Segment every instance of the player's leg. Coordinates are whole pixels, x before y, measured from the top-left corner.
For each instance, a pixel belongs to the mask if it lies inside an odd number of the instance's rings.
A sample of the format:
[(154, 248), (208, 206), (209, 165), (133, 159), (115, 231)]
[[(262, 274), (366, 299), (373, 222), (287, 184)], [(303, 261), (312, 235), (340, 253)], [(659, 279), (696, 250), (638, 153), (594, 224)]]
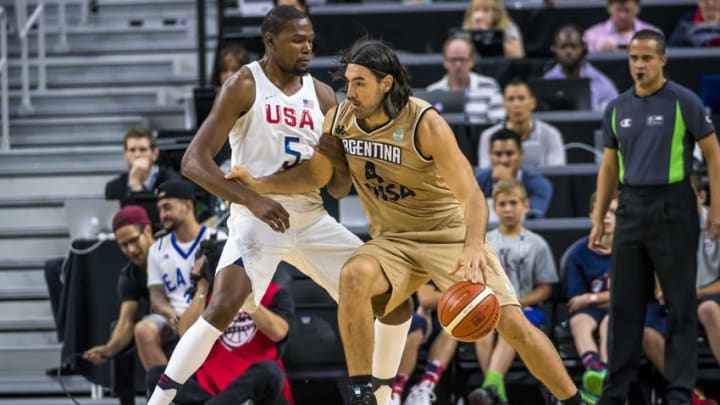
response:
[(175, 349), (166, 368), (149, 400), (147, 405), (166, 405), (170, 403), (181, 386), (202, 364), (209, 353), (216, 340), (226, 328), (251, 292), (251, 283), (244, 269), (239, 265), (230, 265), (218, 272), (214, 281), (213, 298), (201, 317), (185, 332)]
[(718, 364), (720, 364), (720, 294), (716, 294), (703, 299), (698, 307), (698, 317), (705, 330), (711, 350)]
[(411, 322), (410, 330), (407, 336), (406, 343), (402, 353), (401, 360), (399, 365), (396, 379), (392, 387), (392, 400), (391, 404), (395, 405), (399, 405), (404, 393), (404, 387), (409, 377), (413, 372), (417, 364), (418, 352), (423, 344), (428, 326), (428, 322), (426, 318), (418, 314), (413, 314)]
[[(339, 285), (340, 270), (353, 253), (363, 243), (359, 238), (328, 215), (325, 215), (298, 231), (298, 241), (295, 253), (301, 255), (301, 262), (307, 266), (295, 265), (317, 283), (327, 290), (330, 295), (337, 300)], [(409, 300), (385, 316), (374, 321), (374, 338), (376, 343), (373, 351), (372, 378), (377, 402), (384, 405), (388, 403), (391, 397), (393, 384), (395, 380), (410, 326), (412, 313), (412, 304)]]

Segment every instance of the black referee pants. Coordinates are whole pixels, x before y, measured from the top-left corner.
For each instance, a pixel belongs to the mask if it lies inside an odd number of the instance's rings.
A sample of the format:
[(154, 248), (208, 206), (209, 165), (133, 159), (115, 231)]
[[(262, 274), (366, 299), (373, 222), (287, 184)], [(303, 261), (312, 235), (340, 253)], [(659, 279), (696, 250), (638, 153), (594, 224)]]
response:
[(664, 375), (666, 382), (665, 404), (690, 404), (696, 377), (697, 357), (696, 272), (697, 264), (696, 253), (699, 236), (699, 224), (696, 198), (688, 182), (684, 181), (672, 185), (652, 187), (635, 187), (625, 186), (621, 189), (613, 247), (610, 288), (611, 296), (609, 334), (609, 370), (600, 404), (625, 404), (630, 383), (636, 379), (642, 348), (642, 337), (647, 304), (654, 291), (654, 272), (658, 274), (668, 312), (664, 359), (665, 365)]

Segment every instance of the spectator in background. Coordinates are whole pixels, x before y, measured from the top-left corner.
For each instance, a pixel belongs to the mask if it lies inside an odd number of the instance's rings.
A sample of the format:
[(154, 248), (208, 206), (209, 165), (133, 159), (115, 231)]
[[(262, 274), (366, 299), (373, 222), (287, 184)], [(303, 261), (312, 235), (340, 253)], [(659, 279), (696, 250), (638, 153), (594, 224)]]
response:
[(698, 8), (683, 15), (673, 31), (668, 41), (668, 45), (672, 47), (678, 46), (720, 46), (720, 1), (716, 0), (697, 0)]
[(159, 167), (156, 163), (159, 153), (155, 138), (149, 130), (144, 128), (133, 128), (126, 133), (123, 140), (124, 148), (123, 156), (129, 170), (106, 183), (105, 196), (106, 200), (119, 200), (122, 206), (133, 204), (142, 205), (148, 213), (154, 225), (160, 221), (154, 205), (154, 197), (158, 185), (170, 179), (181, 179), (180, 175), (170, 168), (166, 167)]
[(519, 29), (509, 16), (502, 0), (471, 0), (466, 10), (463, 22), (462, 28), (467, 31), (490, 30), (499, 30), (503, 31), (504, 56), (508, 58), (523, 58), (525, 54), (521, 33)]
[(573, 79), (586, 78), (590, 79), (590, 85), (592, 109), (596, 111), (602, 111), (609, 102), (618, 96), (618, 91), (614, 83), (606, 76), (592, 65), (586, 58), (587, 50), (580, 31), (575, 25), (565, 25), (557, 31), (551, 51), (555, 54), (558, 63), (554, 66), (544, 75), (544, 79)]
[[(600, 395), (602, 384), (592, 386), (592, 372), (605, 374), (608, 356), (607, 350), (608, 308), (610, 299), (609, 288), (610, 256), (615, 224), (615, 211), (617, 207), (617, 198), (613, 198), (604, 218), (604, 232), (601, 243), (608, 248), (607, 253), (599, 254), (590, 250), (587, 245), (588, 237), (580, 238), (574, 245), (567, 258), (567, 290), (569, 317), (569, 327), (578, 353), (585, 369), (583, 376), (583, 390), (596, 396)], [(590, 216), (592, 217), (595, 207), (596, 195), (592, 194), (590, 201)], [(596, 331), (599, 337), (599, 344), (594, 337)]]
[[(147, 286), (147, 259), (150, 246), (154, 242), (151, 222), (147, 213), (141, 206), (129, 205), (120, 209), (113, 217), (112, 224), (115, 239), (124, 255), (129, 259), (129, 263), (121, 270), (118, 280), (118, 294), (121, 302), (118, 316), (109, 339), (106, 343), (90, 348), (83, 353), (83, 359), (100, 366), (126, 349), (133, 342), (133, 330), (135, 323), (149, 313), (149, 296)], [(128, 369), (120, 368), (115, 368), (116, 380), (115, 391), (119, 398), (121, 405), (134, 404), (135, 391), (132, 367)], [(121, 377), (120, 373), (130, 373), (128, 378)]]
[(214, 86), (221, 87), (222, 85), (231, 75), (240, 70), (241, 67), (249, 62), (249, 55), (246, 49), (239, 42), (233, 41), (226, 41), (219, 50), (216, 55), (213, 71), (212, 82)]
[(475, 73), (471, 71), (476, 61), (476, 51), (471, 41), (465, 37), (455, 36), (446, 40), (443, 46), (443, 65), (447, 73), (443, 78), (427, 87), (428, 91), (440, 90), (447, 91), (465, 91), (466, 97), (465, 111), (471, 123), (486, 124), (496, 123), (504, 117), (504, 112), (500, 87), (495, 79)]
[[(557, 271), (551, 249), (543, 237), (523, 227), (523, 219), (529, 208), (526, 190), (518, 180), (510, 178), (500, 181), (494, 187), (492, 193), (494, 211), (499, 220), (499, 227), (487, 233), (486, 239), (496, 252), (503, 268), (511, 282), (526, 318), (535, 326), (540, 328), (544, 327), (544, 313), (541, 307), (543, 301), (549, 297), (552, 291), (552, 285), (558, 281)], [(501, 336), (493, 332), (475, 342), (477, 357), (484, 375), (482, 387), (475, 389), (468, 397), (470, 405), (479, 405), (488, 404), (487, 398), (492, 399), (492, 404), (507, 404), (508, 400), (503, 377), (508, 372), (517, 351)]]
[(178, 179), (165, 182), (159, 186), (157, 205), (163, 227), (168, 233), (156, 241), (151, 248), (148, 258), (148, 274), (147, 281), (153, 313), (139, 322), (135, 327), (135, 338), (139, 356), (145, 370), (167, 363), (167, 357), (161, 346), (177, 338), (177, 330), (179, 318), (188, 307), (191, 299), (187, 292), (190, 287), (190, 274), (194, 264), (194, 256), (202, 240), (209, 238), (215, 231), (199, 224), (194, 215), (194, 185), (186, 180)]
[(604, 22), (597, 23), (586, 30), (583, 36), (583, 40), (587, 45), (589, 52), (613, 51), (622, 48), (626, 48), (630, 40), (635, 33), (644, 29), (649, 29), (661, 32), (658, 28), (637, 18), (640, 11), (640, 0), (607, 0), (607, 8), (610, 18)]
[(538, 167), (566, 165), (566, 158), (562, 136), (557, 128), (540, 120), (533, 118), (533, 112), (536, 107), (537, 102), (529, 86), (523, 81), (515, 79), (505, 86), (504, 93), (505, 121), (489, 128), (481, 133), (478, 150), (479, 168), (484, 169), (490, 166), (489, 142), (492, 135), (502, 129), (507, 129), (517, 133), (520, 137), (525, 154), (525, 165)]
[[(295, 314), (294, 303), (291, 294), (272, 281), (255, 312), (251, 314), (240, 310), (216, 342), (202, 365), (179, 390), (174, 400), (177, 404), (252, 405), (284, 405), (295, 404), (281, 358), (282, 346), (289, 333)], [(180, 319), (177, 332), (182, 336), (200, 316), (210, 300), (212, 283), (201, 275), (205, 259), (200, 258), (192, 270), (196, 284), (191, 303)], [(165, 369), (164, 364), (149, 369), (146, 378), (148, 392), (152, 392)]]
[(292, 6), (308, 15), (309, 15), (309, 8), (305, 0), (273, 0), (273, 6), (281, 6), (283, 5)]
[[(503, 128), (496, 131), (490, 138), (490, 152), (491, 168), (477, 170), (476, 178), (482, 191), (485, 196), (492, 196), (495, 185), (502, 180), (517, 179), (524, 185), (529, 201), (529, 206), (526, 214), (527, 218), (543, 218), (550, 204), (553, 189), (550, 181), (541, 174), (530, 169), (523, 167), (523, 150), (520, 136), (512, 130)], [(488, 202), (489, 207), (494, 205)]]

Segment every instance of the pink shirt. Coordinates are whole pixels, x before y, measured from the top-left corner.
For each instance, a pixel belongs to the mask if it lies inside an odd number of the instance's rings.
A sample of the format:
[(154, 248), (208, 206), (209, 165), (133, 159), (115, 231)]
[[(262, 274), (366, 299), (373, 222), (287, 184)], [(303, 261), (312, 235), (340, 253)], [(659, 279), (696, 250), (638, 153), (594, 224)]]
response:
[(659, 28), (635, 18), (633, 25), (633, 29), (624, 35), (617, 32), (611, 19), (605, 21), (594, 25), (587, 29), (582, 37), (587, 46), (589, 52), (598, 52), (602, 50), (602, 45), (607, 42), (613, 43), (618, 46), (627, 47), (631, 37), (638, 31), (645, 29), (649, 29), (661, 32)]

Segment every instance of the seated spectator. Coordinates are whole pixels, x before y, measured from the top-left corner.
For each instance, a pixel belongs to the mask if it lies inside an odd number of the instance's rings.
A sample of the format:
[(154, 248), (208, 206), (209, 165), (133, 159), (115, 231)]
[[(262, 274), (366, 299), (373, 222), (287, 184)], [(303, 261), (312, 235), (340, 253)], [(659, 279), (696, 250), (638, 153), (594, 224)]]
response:
[[(593, 372), (605, 373), (607, 366), (607, 332), (608, 306), (610, 298), (608, 278), (610, 273), (610, 255), (614, 233), (615, 221), (615, 216), (618, 200), (614, 197), (609, 206), (604, 219), (604, 233), (601, 244), (608, 250), (608, 254), (604, 255), (597, 254), (588, 248), (588, 237), (583, 237), (576, 242), (574, 248), (569, 254), (567, 260), (567, 286), (568, 308), (570, 314), (569, 323), (570, 330), (578, 353), (585, 369), (582, 389), (595, 395), (599, 396), (597, 387), (588, 387), (588, 376)], [(596, 196), (593, 192), (590, 201), (590, 218), (595, 207)], [(599, 345), (595, 340), (594, 335), (597, 331), (599, 336)]]
[[(492, 196), (495, 185), (502, 180), (515, 179), (519, 180), (526, 190), (529, 202), (529, 206), (526, 214), (527, 218), (543, 218), (551, 201), (553, 188), (551, 182), (541, 174), (530, 169), (523, 167), (523, 150), (520, 135), (508, 129), (500, 129), (490, 137), (490, 152), (491, 168), (481, 169), (476, 173), (476, 178), (482, 191), (486, 197)], [(494, 202), (489, 201), (488, 205), (493, 206)]]
[(431, 282), (417, 289), (418, 309), (413, 316), (397, 377), (392, 389), (391, 405), (400, 405), (406, 382), (415, 369), (419, 350), (424, 347), (429, 347), (427, 359), (423, 374), (419, 382), (412, 387), (404, 405), (419, 405), (428, 404), (437, 400), (433, 390), (440, 380), (445, 369), (452, 358), (457, 347), (457, 342), (443, 330), (439, 322), (436, 309), (441, 293)]
[(221, 87), (223, 83), (243, 66), (249, 62), (249, 56), (247, 50), (239, 43), (235, 41), (226, 41), (217, 53), (216, 56), (213, 68), (212, 84), (216, 87)]
[(674, 47), (689, 46), (720, 46), (720, 3), (716, 0), (697, 0), (698, 8), (683, 15), (679, 20), (668, 41), (668, 46)]
[(609, 19), (594, 25), (587, 29), (582, 37), (587, 46), (589, 52), (613, 51), (622, 48), (627, 48), (629, 42), (633, 35), (637, 32), (644, 29), (649, 29), (661, 32), (658, 28), (637, 18), (640, 11), (640, 0), (607, 0), (607, 10), (610, 15)]
[[(558, 281), (557, 271), (552, 253), (548, 244), (541, 236), (523, 227), (523, 218), (529, 209), (526, 191), (521, 183), (515, 179), (506, 179), (497, 183), (493, 190), (493, 208), (499, 220), (499, 227), (487, 233), (487, 241), (494, 249), (516, 293), (525, 315), (532, 324), (540, 328), (544, 327), (544, 312), (541, 305), (552, 293), (552, 285)], [(470, 405), (488, 404), (488, 397), (493, 404), (507, 404), (508, 400), (504, 382), (504, 376), (510, 368), (516, 353), (513, 347), (501, 336), (493, 332), (475, 342), (477, 357), (484, 374), (484, 380), (481, 387), (471, 392), (468, 398)]]
[[(179, 390), (173, 401), (179, 404), (205, 404), (280, 405), (295, 404), (281, 358), (281, 345), (285, 342), (295, 315), (293, 298), (288, 292), (272, 281), (255, 312), (251, 314), (240, 310), (224, 332), (216, 341), (204, 363)], [(212, 259), (202, 255), (196, 262), (192, 272), (194, 286), (190, 304), (180, 318), (177, 328), (178, 334), (183, 335), (191, 325), (198, 320), (211, 299), (211, 286), (218, 257)], [(157, 365), (148, 371), (146, 378), (148, 392), (152, 392), (164, 371), (165, 365)]]
[[(149, 248), (154, 241), (150, 218), (141, 206), (129, 205), (120, 209), (114, 216), (112, 222), (113, 232), (116, 240), (121, 250), (129, 259), (129, 263), (121, 270), (118, 281), (118, 294), (121, 302), (118, 317), (109, 339), (106, 343), (90, 348), (83, 353), (83, 359), (97, 365), (103, 364), (123, 351), (132, 344), (134, 324), (149, 312), (149, 296), (147, 286), (147, 260)], [(130, 383), (130, 386), (115, 386), (121, 405), (134, 404), (135, 394), (134, 377), (121, 379)], [(120, 379), (117, 372), (132, 372), (134, 368), (129, 370), (116, 369), (116, 381)]]
[(543, 121), (533, 118), (533, 112), (536, 108), (537, 102), (529, 86), (525, 82), (516, 79), (507, 84), (504, 89), (505, 121), (489, 128), (481, 133), (478, 150), (478, 165), (481, 169), (488, 168), (490, 164), (489, 143), (491, 135), (502, 129), (507, 129), (519, 134), (523, 148), (526, 152), (524, 165), (537, 167), (566, 165), (566, 158), (562, 135), (557, 128)]
[(163, 227), (168, 233), (160, 238), (152, 245), (148, 258), (147, 277), (152, 313), (136, 324), (134, 331), (138, 354), (145, 370), (167, 363), (167, 355), (162, 349), (163, 344), (176, 339), (179, 318), (188, 307), (192, 298), (188, 294), (191, 279), (190, 274), (194, 264), (194, 256), (199, 247), (199, 242), (217, 234), (217, 231), (200, 225), (194, 215), (194, 185), (187, 180), (168, 180), (159, 186), (157, 206)]
[(572, 25), (566, 25), (558, 30), (551, 48), (558, 62), (543, 77), (547, 79), (573, 79), (586, 78), (590, 79), (591, 102), (593, 111), (603, 111), (605, 107), (610, 101), (618, 96), (618, 91), (614, 83), (606, 76), (592, 65), (586, 58), (587, 50), (582, 38), (580, 30)]
[(160, 167), (156, 163), (159, 153), (155, 138), (151, 132), (144, 128), (133, 128), (126, 133), (123, 140), (124, 148), (123, 156), (129, 170), (106, 183), (105, 196), (106, 200), (119, 200), (122, 206), (133, 204), (144, 206), (153, 224), (159, 223), (154, 197), (158, 185), (170, 179), (181, 179), (180, 175), (170, 168)]
[(476, 54), (474, 46), (466, 37), (452, 37), (445, 41), (443, 48), (443, 66), (447, 73), (443, 78), (427, 87), (428, 91), (440, 90), (449, 91), (466, 91), (466, 99), (465, 111), (471, 123), (490, 124), (500, 121), (504, 116), (504, 112), (499, 85), (495, 79), (475, 73), (471, 71), (476, 61)]
[(273, 0), (273, 6), (280, 6), (285, 5), (292, 6), (305, 13), (309, 15), (309, 8), (305, 0)]
[(499, 30), (503, 31), (504, 40), (503, 38), (504, 56), (508, 58), (523, 58), (525, 54), (521, 33), (519, 29), (509, 16), (502, 0), (471, 0), (465, 12), (462, 28), (467, 31), (492, 30)]

